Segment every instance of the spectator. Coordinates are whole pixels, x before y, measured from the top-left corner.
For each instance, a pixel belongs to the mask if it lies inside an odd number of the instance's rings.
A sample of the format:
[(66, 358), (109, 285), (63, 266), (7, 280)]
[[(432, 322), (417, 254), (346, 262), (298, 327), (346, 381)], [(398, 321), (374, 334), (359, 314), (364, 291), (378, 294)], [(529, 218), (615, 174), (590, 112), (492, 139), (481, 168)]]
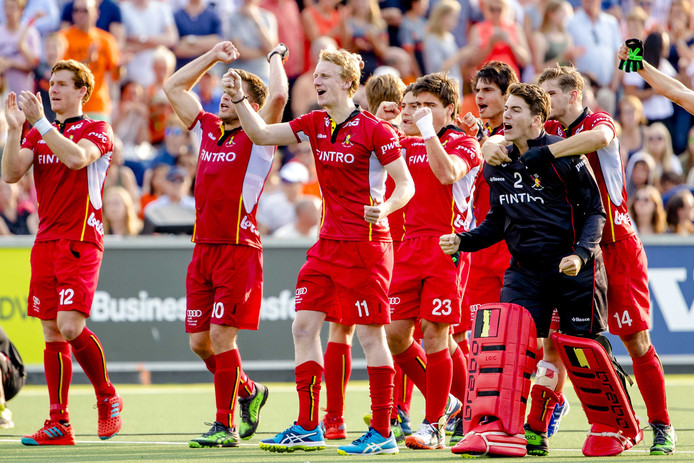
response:
[(662, 200), (659, 192), (655, 187), (648, 185), (643, 185), (638, 187), (629, 202), (629, 211), (634, 227), (637, 231), (640, 237), (656, 234), (660, 234), (665, 233), (667, 225), (665, 212)]
[(19, 207), (18, 200), (19, 188), (17, 184), (10, 184), (0, 180), (0, 219), (0, 235), (26, 235), (35, 234), (38, 228), (38, 218), (35, 212)]
[(457, 23), (460, 12), (460, 4), (454, 0), (439, 0), (432, 10), (427, 25), (427, 31), (423, 40), (424, 73), (430, 73), (438, 71), (448, 71), (450, 76), (456, 79), (461, 86), (463, 82), (461, 68), (461, 64), (465, 58), (465, 49), (459, 50), (451, 31)]
[(143, 143), (149, 143), (150, 137), (148, 128), (149, 120), (149, 109), (146, 101), (144, 88), (138, 82), (132, 81), (125, 81), (121, 88), (121, 98), (117, 108), (114, 112), (113, 122), (112, 126), (115, 134), (122, 142), (123, 148), (126, 152), (125, 157), (132, 159), (137, 146)]
[[(677, 73), (677, 78), (691, 89), (692, 81), (687, 71), (694, 56), (694, 32), (692, 28), (692, 10), (690, 0), (675, 0), (671, 3), (668, 24), (668, 34), (670, 38), (670, 47), (668, 60)], [(673, 126), (673, 147), (676, 152), (684, 151), (688, 143), (687, 133), (693, 122), (691, 114), (679, 105), (674, 105)]]
[(666, 215), (668, 227), (668, 233), (688, 236), (694, 234), (694, 200), (694, 196), (689, 189), (683, 188), (673, 195), (667, 203), (666, 208)]
[(426, 16), (429, 6), (429, 0), (410, 0), (405, 4), (409, 4), (409, 8), (407, 8), (399, 29), (399, 41), (401, 46), (406, 52), (410, 54), (413, 64), (416, 65), (417, 75), (421, 75), (424, 68), (423, 49), (423, 41), (427, 31), (427, 23)]
[(664, 172), (673, 172), (682, 175), (682, 167), (677, 157), (674, 153), (670, 133), (664, 124), (657, 122), (647, 127), (646, 132), (646, 150), (653, 158), (656, 164), (655, 177), (656, 175), (656, 185)]
[(570, 15), (566, 13), (568, 5), (565, 0), (550, 0), (546, 6), (539, 29), (533, 32), (533, 60), (535, 71), (538, 74), (548, 67), (558, 64), (567, 65), (574, 62), (576, 58), (583, 55), (587, 50), (581, 46), (573, 46), (573, 40), (570, 34), (566, 31), (565, 25)]
[[(672, 117), (674, 113), (673, 103), (666, 97), (659, 94), (652, 88), (648, 85), (638, 73), (624, 73), (623, 79), (624, 91), (626, 95), (633, 95), (643, 102), (643, 113), (649, 124), (656, 122), (663, 122), (671, 133)], [(676, 76), (676, 71), (665, 57), (665, 53), (670, 48), (665, 46), (664, 38), (667, 37), (661, 32), (654, 32), (649, 34), (644, 43), (644, 60), (671, 78)]]
[(164, 132), (164, 141), (162, 146), (153, 160), (150, 165), (166, 164), (172, 166), (176, 165), (178, 158), (182, 155), (194, 153), (191, 133), (185, 125), (174, 112), (167, 117)]
[(470, 58), (468, 65), (478, 67), (490, 61), (501, 61), (506, 63), (513, 69), (517, 76), (521, 77), (521, 69), (530, 63), (529, 47), (523, 30), (511, 18), (512, 13), (509, 9), (507, 0), (487, 0), (483, 6), (484, 21), (472, 27), (471, 32), (471, 42), (468, 48)]
[(189, 194), (191, 180), (187, 170), (180, 167), (171, 167), (166, 175), (163, 185), (163, 194), (146, 206), (144, 210), (145, 222), (143, 233), (152, 233), (159, 228), (168, 227), (192, 232), (193, 225), (195, 220), (195, 204), (194, 197)]
[(163, 195), (164, 194), (166, 178), (171, 166), (167, 164), (158, 164), (147, 170), (144, 175), (141, 199), (140, 197), (141, 209), (140, 218), (144, 218), (144, 214), (143, 212), (147, 205)]
[(320, 221), (321, 213), (321, 200), (313, 196), (300, 196), (296, 202), (295, 207), (295, 212), (296, 220), (285, 225), (276, 230), (271, 236), (275, 238), (286, 239), (295, 239), (308, 238), (315, 242), (318, 238), (319, 229), (318, 225)]
[[(383, 61), (384, 67), (388, 67), (394, 70), (396, 75), (407, 85), (415, 82), (420, 73), (420, 69), (417, 64), (406, 51), (399, 47), (391, 46), (386, 49)], [(379, 75), (378, 67), (375, 73), (375, 75)]]
[(656, 165), (655, 161), (651, 155), (644, 151), (640, 151), (630, 156), (625, 170), (627, 194), (628, 197), (632, 196), (637, 188), (644, 185), (654, 186), (656, 174)]
[(296, 1), (292, 0), (260, 0), (259, 7), (272, 13), (276, 19), (279, 18), (277, 22), (278, 32), (278, 41), (284, 43), (291, 52), (287, 61), (284, 66), (286, 72), (291, 86), (296, 79), (304, 72), (304, 60), (306, 56), (304, 48), (306, 45), (306, 39), (302, 23), (301, 14)]
[(694, 186), (694, 127), (689, 129), (688, 134), (686, 150), (678, 157), (683, 170), (683, 175), (685, 179), (685, 183), (690, 186)]
[(643, 106), (640, 99), (633, 95), (627, 95), (620, 100), (618, 105), (619, 111), (619, 121), (622, 131), (619, 137), (621, 155), (625, 164), (633, 154), (643, 149), (645, 144), (645, 118), (643, 114)]
[(630, 10), (626, 16), (625, 30), (624, 37), (635, 38), (640, 40), (644, 40), (648, 34), (646, 28), (646, 22), (648, 19), (646, 12), (637, 5)]
[(344, 33), (344, 28), (347, 11), (344, 7), (340, 5), (340, 0), (317, 0), (315, 4), (307, 4), (301, 13), (302, 26), (306, 36), (304, 62), (307, 64), (303, 70), (312, 72), (315, 64), (315, 60), (313, 60), (313, 42), (320, 37), (330, 37), (336, 42), (338, 47), (341, 46), (341, 40)]
[(218, 76), (213, 71), (209, 71), (202, 75), (195, 88), (195, 90), (200, 100), (200, 102), (204, 111), (214, 113), (218, 111), (220, 101), (223, 93), (220, 85)]
[(310, 45), (311, 55), (311, 65), (310, 69), (300, 76), (295, 82), (291, 90), (290, 104), (292, 113), (294, 118), (298, 117), (309, 112), (310, 108), (317, 105), (316, 92), (313, 83), (313, 71), (318, 60), (319, 55), (322, 50), (327, 49), (333, 50), (337, 48), (337, 42), (328, 36), (316, 38)]
[(347, 4), (348, 12), (344, 28), (343, 47), (360, 55), (364, 64), (361, 75), (361, 84), (365, 83), (382, 61), (388, 44), (386, 25), (381, 16), (378, 0), (348, 0)]
[(194, 192), (198, 161), (197, 150), (182, 154), (176, 159), (176, 166), (184, 168), (188, 173), (191, 179), (191, 185), (189, 193), (192, 196), (194, 196)]
[[(21, 22), (25, 24), (32, 22), (34, 26), (43, 38), (59, 29), (60, 12), (56, 0), (29, 0), (24, 2), (25, 7), (21, 16)], [(0, 23), (5, 24), (7, 20), (2, 7), (4, 4), (4, 0), (0, 0)]]
[(302, 142), (287, 147), (292, 156), (291, 161), (295, 162), (299, 162), (307, 168), (308, 172), (308, 180), (304, 185), (302, 189), (302, 195), (311, 195), (320, 198), (321, 196), (320, 187), (317, 180), (315, 160), (311, 146), (309, 142)]
[[(96, 27), (100, 29), (108, 32), (113, 35), (120, 49), (124, 47), (125, 43), (125, 33), (122, 22), (122, 16), (120, 6), (114, 0), (97, 0), (98, 8), (98, 18), (96, 22)], [(74, 1), (69, 1), (63, 8), (61, 18), (61, 29), (67, 28), (73, 24), (73, 15)]]
[(616, 54), (621, 44), (621, 35), (617, 20), (612, 16), (601, 11), (601, 5), (600, 0), (581, 0), (582, 8), (576, 12), (567, 25), (567, 29), (573, 40), (574, 45), (583, 47), (587, 52), (576, 59), (575, 64), (580, 73), (588, 72), (593, 74), (601, 87), (611, 86), (615, 73)]
[(154, 82), (154, 74), (152, 65), (154, 50), (160, 46), (170, 48), (174, 47), (178, 39), (175, 23), (171, 9), (167, 2), (163, 2), (151, 0), (132, 0), (121, 4), (122, 17), (125, 30), (126, 42), (125, 51), (134, 55), (127, 66), (128, 79), (135, 80), (147, 88)]
[(0, 26), (0, 74), (4, 74), (5, 83), (9, 90), (18, 94), (22, 91), (34, 91), (34, 82), (33, 69), (38, 65), (41, 48), (39, 32), (32, 26), (33, 20), (22, 25), (21, 18), (27, 0), (6, 0), (4, 3), (5, 23)]
[(142, 228), (142, 224), (137, 214), (131, 194), (124, 188), (120, 186), (111, 186), (104, 189), (103, 210), (103, 219), (104, 233), (109, 235), (124, 236), (134, 236), (139, 234)]
[(209, 50), (222, 39), (222, 27), (220, 19), (213, 7), (202, 0), (188, 0), (185, 7), (174, 13), (174, 19), (180, 39), (173, 49), (176, 59), (176, 69), (178, 69)]
[(684, 183), (684, 179), (682, 175), (672, 172), (664, 172), (660, 178), (659, 185), (658, 185), (664, 205), (665, 203), (666, 205), (669, 200), (678, 190), (682, 188), (686, 188), (686, 185)]
[(234, 66), (257, 75), (267, 84), (269, 80), (269, 63), (267, 59), (267, 55), (277, 43), (278, 28), (276, 19), (274, 15), (258, 6), (259, 0), (242, 0), (242, 5), (230, 19), (228, 38), (233, 42), (242, 57), (234, 61)]
[(136, 215), (140, 209), (140, 195), (135, 175), (132, 169), (124, 165), (123, 152), (123, 143), (116, 135), (114, 138), (114, 148), (112, 153), (111, 162), (108, 173), (104, 181), (104, 189), (111, 187), (118, 187), (124, 189), (130, 196), (130, 201), (133, 205)]
[(271, 234), (284, 225), (292, 223), (296, 220), (295, 210), (295, 205), (301, 195), (302, 187), (309, 181), (309, 175), (308, 171), (304, 165), (298, 162), (294, 162), (290, 161), (281, 168), (279, 174), (282, 181), (282, 189), (270, 195), (264, 195), (260, 198), (257, 211), (257, 222), (259, 231), (263, 234)]
[(147, 99), (149, 110), (149, 121), (150, 141), (153, 145), (157, 146), (161, 144), (164, 138), (164, 132), (166, 119), (173, 111), (164, 92), (163, 87), (165, 83), (175, 70), (176, 61), (175, 56), (167, 47), (160, 46), (152, 53), (152, 66), (154, 78), (153, 82), (147, 89)]
[(72, 59), (87, 64), (94, 76), (94, 88), (89, 99), (84, 105), (83, 110), (89, 118), (111, 122), (111, 100), (108, 76), (115, 81), (119, 80), (119, 72), (120, 52), (115, 38), (110, 33), (96, 27), (96, 22), (98, 15), (96, 0), (75, 0), (73, 10), (73, 18), (75, 25), (61, 32), (69, 43), (64, 56), (65, 59)]
[(56, 62), (63, 59), (68, 45), (66, 38), (63, 34), (56, 32), (48, 35), (44, 40), (43, 58), (39, 62), (37, 66), (34, 70), (35, 86), (36, 91), (40, 93), (43, 105), (44, 113), (49, 122), (53, 122), (55, 118), (55, 113), (51, 110), (50, 98), (48, 92), (50, 79), (52, 68)]

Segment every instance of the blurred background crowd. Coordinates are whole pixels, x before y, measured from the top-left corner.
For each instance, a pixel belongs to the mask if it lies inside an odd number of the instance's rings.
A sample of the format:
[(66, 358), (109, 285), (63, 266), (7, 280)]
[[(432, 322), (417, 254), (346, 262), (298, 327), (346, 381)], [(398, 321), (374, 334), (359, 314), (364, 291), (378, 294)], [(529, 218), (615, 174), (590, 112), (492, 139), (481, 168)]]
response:
[[(645, 60), (691, 88), (694, 75), (694, 11), (691, 0), (317, 0), (0, 0), (0, 93), (3, 103), (8, 92), (40, 91), (49, 120), (53, 120), (47, 92), (50, 69), (57, 60), (73, 58), (88, 64), (95, 76), (96, 88), (84, 109), (87, 116), (111, 122), (117, 141), (104, 192), (104, 223), (106, 234), (125, 236), (164, 231), (147, 223), (162, 210), (172, 213), (183, 226), (170, 231), (191, 231), (194, 218), (193, 192), (197, 159), (197, 140), (173, 112), (161, 87), (172, 73), (222, 40), (231, 40), (243, 56), (233, 66), (251, 71), (267, 81), (270, 68), (265, 57), (278, 42), (286, 43), (291, 53), (285, 67), (291, 83), (285, 121), (316, 108), (312, 74), (319, 51), (338, 46), (360, 54), (365, 64), (361, 83), (374, 74), (393, 73), (409, 84), (422, 74), (443, 70), (458, 78), (463, 96), (460, 112), (478, 114), (470, 81), (477, 69), (490, 60), (501, 60), (511, 65), (526, 83), (550, 65), (573, 63), (585, 77), (584, 101), (591, 109), (608, 111), (617, 122), (628, 187), (631, 218), (641, 236), (666, 233), (694, 235), (694, 121), (690, 114), (654, 92), (637, 74), (625, 74), (616, 69), (616, 52), (626, 38), (638, 37), (645, 42)], [(310, 145), (304, 143), (280, 149), (259, 204), (257, 217), (260, 233), (280, 238), (317, 237), (321, 204)], [(0, 234), (34, 234), (37, 226), (35, 189), (30, 173), (17, 184), (0, 183)], [(221, 96), (220, 76), (226, 69), (218, 64), (194, 88), (205, 110), (216, 114)], [(4, 116), (0, 117), (0, 146), (4, 146), (6, 132)], [(361, 90), (355, 98), (365, 109), (369, 106)]]

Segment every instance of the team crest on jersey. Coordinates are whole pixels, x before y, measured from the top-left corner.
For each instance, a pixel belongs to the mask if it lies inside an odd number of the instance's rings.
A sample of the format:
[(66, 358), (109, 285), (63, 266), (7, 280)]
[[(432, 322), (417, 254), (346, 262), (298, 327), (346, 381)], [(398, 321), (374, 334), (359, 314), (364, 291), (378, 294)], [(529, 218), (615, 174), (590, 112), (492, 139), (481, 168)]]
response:
[(344, 140), (342, 144), (343, 144), (344, 147), (350, 147), (354, 144), (350, 141), (351, 139), (352, 134), (351, 133), (346, 135)]
[(229, 138), (226, 143), (227, 146), (231, 146), (235, 145), (234, 139), (235, 137), (235, 135), (234, 135), (230, 137)]
[(442, 143), (442, 147), (444, 147), (444, 149), (449, 141), (449, 139), (448, 139), (446, 140)]
[(532, 177), (534, 184), (533, 182), (532, 188), (536, 190), (543, 190), (544, 187), (542, 186), (541, 181), (538, 174), (532, 174), (531, 177)]

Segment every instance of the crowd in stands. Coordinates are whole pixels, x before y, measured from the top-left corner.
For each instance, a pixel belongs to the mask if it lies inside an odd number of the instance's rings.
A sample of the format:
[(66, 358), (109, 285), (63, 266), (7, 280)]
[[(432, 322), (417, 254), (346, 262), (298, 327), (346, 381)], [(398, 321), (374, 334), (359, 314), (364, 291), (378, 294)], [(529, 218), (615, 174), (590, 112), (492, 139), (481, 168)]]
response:
[[(458, 78), (463, 97), (461, 113), (478, 113), (469, 81), (476, 70), (491, 59), (511, 64), (524, 82), (531, 82), (545, 67), (573, 63), (586, 78), (584, 101), (591, 109), (608, 111), (618, 122), (620, 144), (626, 171), (632, 221), (641, 236), (664, 233), (694, 235), (694, 121), (691, 115), (650, 88), (638, 74), (618, 72), (616, 54), (623, 40), (634, 37), (644, 40), (646, 61), (691, 88), (694, 75), (694, 3), (688, 0), (231, 0), (0, 0), (0, 92), (3, 100), (9, 92), (40, 91), (49, 121), (53, 119), (47, 92), (51, 66), (59, 59), (75, 59), (89, 64), (97, 84), (84, 110), (89, 117), (111, 122), (117, 141), (104, 192), (104, 226), (106, 233), (125, 236), (158, 231), (155, 217), (173, 213), (184, 221), (194, 218), (193, 192), (197, 159), (197, 139), (173, 113), (162, 86), (172, 73), (222, 40), (231, 40), (243, 57), (233, 64), (268, 80), (269, 70), (266, 56), (278, 42), (286, 43), (291, 53), (285, 67), (290, 81), (290, 100), (285, 111), (285, 121), (315, 109), (312, 71), (321, 48), (342, 47), (361, 55), (365, 64), (362, 83), (374, 74), (393, 73), (409, 84), (422, 74), (443, 70)], [(259, 204), (258, 225), (263, 235), (286, 238), (317, 237), (321, 205), (310, 146), (304, 143), (288, 148), (281, 147)], [(15, 185), (0, 183), (0, 235), (36, 233), (36, 197), (31, 174)], [(205, 110), (216, 114), (221, 96), (220, 75), (226, 70), (217, 66), (201, 79), (195, 89)], [(361, 88), (355, 98), (363, 108), (369, 108)], [(0, 119), (0, 146), (6, 135), (4, 115)]]

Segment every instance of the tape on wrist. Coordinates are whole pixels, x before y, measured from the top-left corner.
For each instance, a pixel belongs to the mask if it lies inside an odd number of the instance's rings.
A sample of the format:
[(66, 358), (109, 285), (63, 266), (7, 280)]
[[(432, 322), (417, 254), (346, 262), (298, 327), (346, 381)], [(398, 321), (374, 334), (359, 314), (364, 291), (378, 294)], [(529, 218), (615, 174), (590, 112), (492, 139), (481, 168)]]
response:
[(47, 133), (54, 128), (50, 122), (44, 117), (35, 122), (33, 125), (34, 129), (35, 127), (42, 137)]
[(433, 118), (432, 114), (428, 114), (415, 122), (423, 139), (426, 140), (438, 136), (433, 126)]

